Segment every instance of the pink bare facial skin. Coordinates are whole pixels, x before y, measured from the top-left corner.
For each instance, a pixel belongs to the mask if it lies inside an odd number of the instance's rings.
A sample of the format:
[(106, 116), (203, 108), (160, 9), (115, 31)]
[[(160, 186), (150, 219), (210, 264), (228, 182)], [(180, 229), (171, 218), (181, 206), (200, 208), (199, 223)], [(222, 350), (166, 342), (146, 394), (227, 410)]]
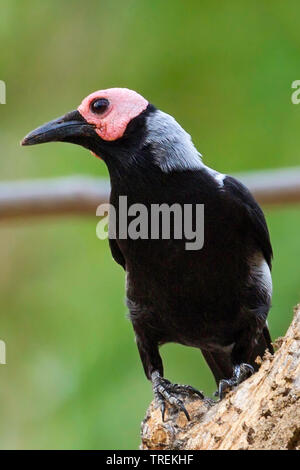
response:
[[(124, 88), (110, 88), (112, 89), (100, 90), (95, 92), (87, 96), (82, 102), (78, 108), (79, 112), (88, 123), (95, 125), (95, 131), (104, 141), (113, 141), (122, 137), (129, 122), (143, 112), (149, 104), (147, 100), (137, 93), (135, 91)], [(104, 114), (98, 115), (91, 111), (90, 106), (94, 99), (104, 98), (108, 100), (110, 104)]]

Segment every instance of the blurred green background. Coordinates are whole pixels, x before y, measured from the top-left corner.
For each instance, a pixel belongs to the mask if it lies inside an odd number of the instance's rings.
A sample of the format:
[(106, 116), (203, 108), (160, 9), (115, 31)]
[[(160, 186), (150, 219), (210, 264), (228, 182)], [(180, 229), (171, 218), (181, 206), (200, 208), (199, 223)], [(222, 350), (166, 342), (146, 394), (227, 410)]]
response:
[[(82, 98), (94, 90), (116, 86), (134, 88), (163, 110), (173, 115), (192, 135), (207, 164), (225, 173), (299, 165), (300, 149), (300, 106), (291, 104), (291, 82), (300, 78), (299, 2), (295, 1), (200, 1), (81, 1), (2, 0), (0, 6), (0, 78), (7, 84), (7, 105), (0, 105), (1, 181), (80, 174), (107, 176), (106, 167), (82, 148), (63, 144), (54, 144), (21, 149), (18, 142), (31, 129), (78, 106)], [(152, 397), (151, 387), (144, 376), (124, 304), (124, 275), (121, 268), (112, 261), (107, 242), (96, 239), (97, 216), (89, 218), (71, 217), (4, 222), (0, 223), (0, 273), (1, 319), (0, 338), (7, 344), (7, 365), (0, 366), (0, 448), (72, 448), (129, 449), (138, 447), (140, 422)], [(269, 321), (273, 338), (284, 333), (292, 317), (292, 308), (300, 299), (299, 268), (299, 206), (265, 210), (274, 248), (274, 296)], [(215, 388), (212, 376), (197, 350), (168, 344), (161, 349), (167, 377), (175, 381), (192, 384), (210, 394)]]

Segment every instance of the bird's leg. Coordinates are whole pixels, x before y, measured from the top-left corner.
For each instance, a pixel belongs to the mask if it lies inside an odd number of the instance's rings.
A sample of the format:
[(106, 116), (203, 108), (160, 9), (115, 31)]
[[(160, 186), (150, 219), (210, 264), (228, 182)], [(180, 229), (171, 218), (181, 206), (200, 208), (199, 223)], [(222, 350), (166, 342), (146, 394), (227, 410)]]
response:
[(218, 393), (221, 400), (225, 396), (226, 391), (238, 385), (254, 373), (254, 367), (248, 363), (251, 358), (251, 354), (253, 350), (255, 343), (256, 323), (254, 322), (248, 326), (250, 327), (240, 332), (239, 339), (235, 343), (231, 355), (232, 364), (234, 364), (233, 371), (233, 376), (229, 379), (223, 379), (219, 382)]
[(204, 399), (204, 395), (199, 391), (191, 386), (185, 385), (173, 384), (163, 376), (163, 366), (158, 347), (158, 343), (152, 339), (150, 341), (150, 332), (146, 336), (145, 331), (138, 330), (137, 324), (134, 324), (137, 344), (140, 355), (147, 378), (151, 380), (156, 403), (160, 406), (163, 421), (164, 422), (166, 403), (168, 403), (184, 413), (188, 420), (190, 420), (189, 415), (184, 405), (183, 401), (187, 396), (196, 395)]
[(180, 411), (184, 412), (185, 415), (188, 421), (190, 421), (190, 417), (184, 405), (183, 400), (186, 396), (197, 395), (203, 399), (204, 397), (203, 393), (191, 386), (187, 385), (173, 384), (168, 380), (161, 376), (158, 371), (154, 371), (151, 375), (151, 379), (153, 388), (154, 396), (156, 401), (160, 406), (162, 415), (162, 419), (164, 422), (165, 412), (165, 406), (166, 402), (175, 407)]
[(238, 385), (254, 373), (254, 368), (249, 364), (245, 363), (241, 363), (241, 364), (234, 366), (233, 372), (233, 376), (229, 379), (224, 379), (220, 380), (218, 390), (218, 395), (220, 399), (224, 398), (226, 391), (227, 391)]

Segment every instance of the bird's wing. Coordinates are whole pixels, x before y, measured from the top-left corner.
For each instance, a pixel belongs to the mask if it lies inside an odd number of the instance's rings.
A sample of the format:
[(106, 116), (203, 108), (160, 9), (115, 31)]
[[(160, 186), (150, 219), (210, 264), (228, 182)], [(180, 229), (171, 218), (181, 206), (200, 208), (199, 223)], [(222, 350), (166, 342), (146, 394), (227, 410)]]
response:
[(242, 217), (241, 222), (246, 224), (245, 228), (250, 231), (257, 245), (261, 250), (271, 270), (271, 263), (273, 255), (269, 232), (267, 226), (264, 215), (260, 207), (248, 189), (240, 182), (234, 178), (227, 175), (224, 181), (224, 191), (229, 197), (230, 201), (229, 201), (235, 214)]

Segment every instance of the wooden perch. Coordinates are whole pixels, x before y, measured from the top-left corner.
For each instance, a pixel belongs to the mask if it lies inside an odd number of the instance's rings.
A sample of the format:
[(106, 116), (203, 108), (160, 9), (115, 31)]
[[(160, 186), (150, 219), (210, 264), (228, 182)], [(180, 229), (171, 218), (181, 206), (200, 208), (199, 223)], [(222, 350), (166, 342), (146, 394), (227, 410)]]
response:
[[(63, 178), (27, 181), (4, 182), (0, 183), (0, 220), (21, 217), (58, 215), (95, 215), (97, 206), (102, 203), (108, 202), (110, 190), (109, 181), (104, 179), (80, 176), (72, 176)], [(300, 168), (287, 168), (285, 169), (252, 172), (236, 175), (250, 190), (260, 204), (272, 205), (298, 203), (300, 202)]]
[(185, 403), (192, 421), (188, 423), (183, 413), (178, 413), (169, 408), (166, 414), (166, 421), (162, 423), (160, 411), (152, 402), (143, 423), (141, 432), (142, 440), (141, 449), (150, 450), (245, 450), (300, 449), (300, 303), (295, 310), (294, 319), (284, 338), (277, 340), (278, 349), (273, 357), (268, 352), (263, 359), (261, 367), (259, 371), (226, 396), (221, 402), (213, 404), (208, 400), (193, 399)]
[(41, 180), (6, 182), (0, 183), (0, 219), (9, 219), (21, 217), (43, 216), (56, 215), (95, 215), (98, 205), (104, 203), (108, 202), (110, 189), (109, 181), (104, 179), (78, 176), (72, 176), (45, 180)]

